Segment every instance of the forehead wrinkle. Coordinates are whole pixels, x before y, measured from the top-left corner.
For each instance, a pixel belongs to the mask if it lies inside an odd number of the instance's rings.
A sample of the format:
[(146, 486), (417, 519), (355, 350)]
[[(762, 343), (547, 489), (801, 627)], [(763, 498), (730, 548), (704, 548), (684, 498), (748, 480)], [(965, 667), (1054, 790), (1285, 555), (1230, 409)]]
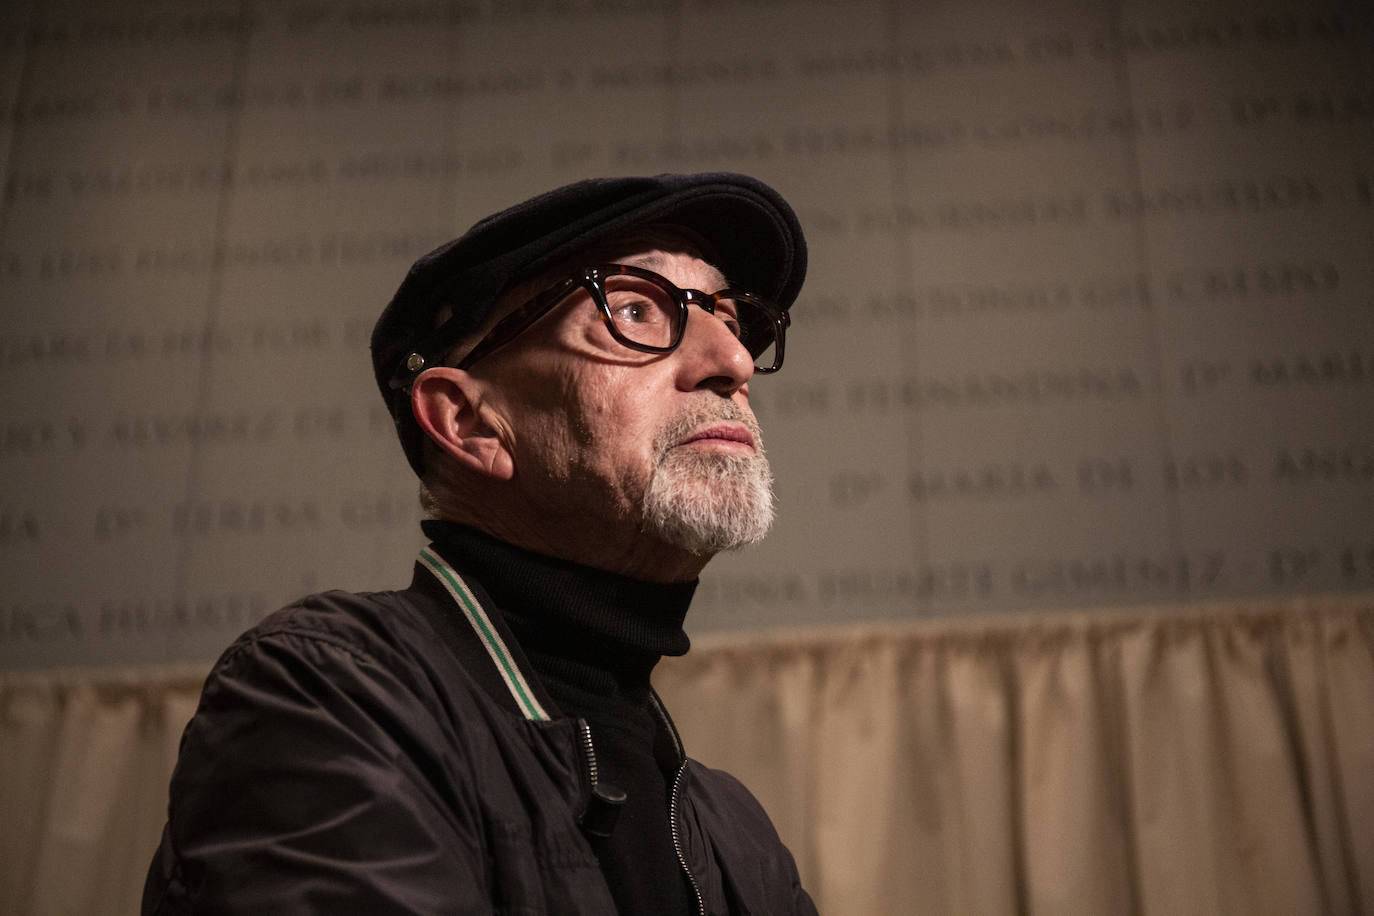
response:
[[(657, 249), (621, 259), (618, 262), (630, 266), (641, 267), (662, 275), (670, 269), (669, 258), (663, 256), (668, 253), (661, 249)], [(684, 265), (694, 270), (703, 266), (712, 278), (712, 282), (721, 284), (716, 289), (724, 288), (728, 284), (724, 276), (716, 266), (693, 252), (674, 252), (673, 256), (684, 256), (695, 262)]]

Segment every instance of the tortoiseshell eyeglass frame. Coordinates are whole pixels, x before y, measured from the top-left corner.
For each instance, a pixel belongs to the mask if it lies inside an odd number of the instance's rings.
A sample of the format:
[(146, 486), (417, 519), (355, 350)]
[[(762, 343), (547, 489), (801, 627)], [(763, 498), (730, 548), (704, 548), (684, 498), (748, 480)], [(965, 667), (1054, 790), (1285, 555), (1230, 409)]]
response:
[[(790, 325), (790, 317), (786, 311), (755, 295), (729, 288), (713, 293), (681, 288), (655, 272), (629, 265), (608, 264), (588, 267), (539, 293), (497, 323), (456, 366), (465, 369), (513, 340), (578, 289), (589, 292), (607, 329), (620, 344), (637, 351), (660, 354), (672, 352), (680, 345), (686, 327), (689, 304), (694, 304), (713, 315), (721, 300), (731, 300), (757, 308), (767, 322), (766, 332), (759, 325), (741, 330), (741, 341), (754, 359), (773, 344), (773, 358), (768, 366), (755, 365), (755, 372), (774, 373), (782, 366), (785, 329)], [(606, 279), (615, 276), (631, 276), (651, 282), (670, 294), (677, 307), (670, 343), (661, 346), (635, 341), (625, 336), (613, 318), (606, 294)], [(760, 334), (762, 338), (755, 349), (746, 338)]]

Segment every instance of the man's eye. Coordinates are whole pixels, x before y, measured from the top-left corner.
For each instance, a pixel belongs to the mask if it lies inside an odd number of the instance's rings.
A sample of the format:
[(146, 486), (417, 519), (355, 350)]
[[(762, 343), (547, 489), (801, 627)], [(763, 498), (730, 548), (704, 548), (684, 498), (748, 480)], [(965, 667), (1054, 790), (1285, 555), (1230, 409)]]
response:
[(740, 338), (743, 333), (742, 323), (739, 318), (739, 304), (733, 300), (727, 299), (718, 301), (714, 310), (714, 316), (726, 326), (736, 338)]
[(655, 320), (656, 310), (651, 303), (644, 301), (635, 301), (621, 304), (616, 307), (614, 314), (617, 320), (623, 323), (644, 323)]

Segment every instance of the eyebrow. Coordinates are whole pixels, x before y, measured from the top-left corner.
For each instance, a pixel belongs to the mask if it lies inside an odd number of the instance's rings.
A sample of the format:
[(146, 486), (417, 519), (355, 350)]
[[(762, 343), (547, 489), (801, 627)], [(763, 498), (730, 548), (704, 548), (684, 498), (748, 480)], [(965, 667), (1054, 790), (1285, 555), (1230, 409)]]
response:
[(662, 258), (653, 253), (645, 253), (620, 262), (633, 266), (641, 267), (652, 270), (656, 272), (660, 272), (664, 263)]

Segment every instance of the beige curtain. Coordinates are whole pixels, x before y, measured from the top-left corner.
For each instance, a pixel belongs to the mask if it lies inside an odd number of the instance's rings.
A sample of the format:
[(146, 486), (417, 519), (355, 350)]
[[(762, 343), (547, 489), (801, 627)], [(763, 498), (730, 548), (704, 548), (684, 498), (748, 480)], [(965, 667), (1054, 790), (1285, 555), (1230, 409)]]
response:
[[(691, 655), (663, 665), (658, 684), (696, 757), (735, 772), (762, 798), (798, 858), (806, 881), (825, 914), (1351, 914), (1374, 911), (1374, 597), (1360, 595), (1256, 607), (1237, 606), (1007, 618), (698, 640)], [(204, 667), (127, 671), (57, 672), (0, 676), (0, 907), (7, 913), (135, 913), (144, 869), (161, 827), (167, 781), (181, 728), (193, 710)]]
[(979, 623), (913, 625), (704, 643), (674, 665), (660, 687), (690, 746), (708, 761), (736, 773), (761, 796), (796, 854), (823, 912), (831, 914), (1352, 914), (1374, 909), (1374, 598), (1299, 602), (1263, 611), (1231, 607), (1148, 613), (1112, 611), (1062, 617), (1032, 615)]

